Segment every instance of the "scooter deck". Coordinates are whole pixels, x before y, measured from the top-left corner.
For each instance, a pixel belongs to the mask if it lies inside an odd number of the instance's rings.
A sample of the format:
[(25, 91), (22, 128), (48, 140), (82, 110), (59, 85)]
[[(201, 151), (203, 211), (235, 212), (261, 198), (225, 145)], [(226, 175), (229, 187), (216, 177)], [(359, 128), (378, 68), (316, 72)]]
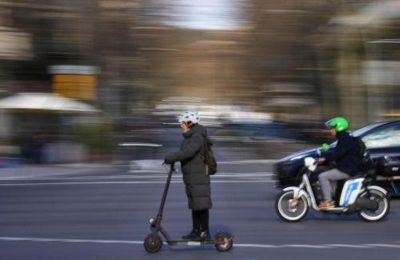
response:
[(209, 245), (209, 244), (213, 245), (216, 243), (215, 240), (211, 239), (207, 240), (168, 240), (166, 241), (168, 245), (173, 245), (171, 246), (180, 245), (194, 245), (192, 246)]

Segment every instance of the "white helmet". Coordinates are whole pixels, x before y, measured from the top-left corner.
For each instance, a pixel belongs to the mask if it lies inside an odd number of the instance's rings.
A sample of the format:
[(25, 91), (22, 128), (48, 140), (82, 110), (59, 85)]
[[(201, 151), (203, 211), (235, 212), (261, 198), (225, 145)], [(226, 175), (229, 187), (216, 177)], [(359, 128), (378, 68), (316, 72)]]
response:
[(199, 114), (197, 112), (191, 111), (187, 111), (189, 112), (184, 112), (183, 114), (178, 117), (179, 123), (186, 122), (184, 123), (190, 122), (194, 124), (195, 124), (199, 123), (200, 119)]

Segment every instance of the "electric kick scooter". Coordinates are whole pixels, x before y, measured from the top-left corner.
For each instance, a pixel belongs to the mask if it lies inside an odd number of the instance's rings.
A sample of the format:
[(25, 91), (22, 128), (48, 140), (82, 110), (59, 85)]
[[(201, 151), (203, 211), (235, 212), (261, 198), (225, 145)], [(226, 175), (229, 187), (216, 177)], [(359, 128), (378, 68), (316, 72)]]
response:
[(145, 249), (148, 253), (156, 253), (160, 251), (162, 247), (164, 242), (162, 238), (163, 237), (166, 243), (170, 246), (185, 245), (189, 246), (193, 246), (214, 245), (216, 249), (220, 252), (224, 252), (228, 251), (232, 248), (233, 244), (233, 236), (226, 232), (220, 232), (216, 233), (214, 239), (190, 240), (183, 240), (185, 239), (178, 240), (172, 239), (166, 231), (161, 224), (163, 213), (164, 207), (170, 184), (172, 175), (175, 171), (174, 164), (171, 164), (170, 171), (169, 171), (162, 198), (158, 213), (156, 218), (150, 218), (149, 220), (151, 232), (145, 239), (143, 244)]

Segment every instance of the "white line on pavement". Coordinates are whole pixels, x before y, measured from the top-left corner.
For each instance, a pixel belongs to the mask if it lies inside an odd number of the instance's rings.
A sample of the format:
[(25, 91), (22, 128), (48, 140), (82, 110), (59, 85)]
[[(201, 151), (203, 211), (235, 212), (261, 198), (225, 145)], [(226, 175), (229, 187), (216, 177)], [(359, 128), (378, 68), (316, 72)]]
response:
[[(241, 160), (223, 161), (219, 161), (216, 163), (221, 164), (247, 164), (254, 163), (267, 164), (274, 163), (278, 160), (272, 159), (255, 159), (251, 160)], [(147, 159), (149, 160), (143, 159), (145, 160), (131, 160), (130, 163), (132, 165), (149, 165), (153, 166), (162, 165), (163, 159)]]
[[(125, 184), (165, 184), (165, 181), (105, 181), (103, 182), (99, 181), (96, 181), (92, 182), (41, 182), (33, 183), (35, 182), (23, 183), (0, 183), (0, 186), (37, 186), (58, 185), (92, 185)], [(276, 181), (272, 180), (263, 180), (255, 179), (253, 180), (216, 180), (212, 181), (213, 184), (226, 183), (273, 183)], [(181, 181), (171, 181), (171, 183), (184, 183)]]
[(274, 163), (278, 160), (270, 159), (262, 159), (258, 160), (246, 160), (228, 161), (223, 161), (217, 163), (219, 164), (245, 164), (256, 163), (267, 164)]
[(149, 147), (160, 147), (164, 146), (162, 144), (146, 143), (121, 143), (117, 145), (125, 147), (132, 146)]
[(74, 243), (96, 243), (111, 244), (115, 243), (122, 244), (143, 244), (143, 241), (139, 241), (119, 240), (101, 240), (81, 239), (68, 239), (48, 238), (27, 237), (0, 237), (0, 241), (18, 241), (39, 242), (53, 242)]
[[(373, 246), (365, 244), (355, 245), (357, 244), (323, 244), (319, 245), (311, 244), (284, 244), (280, 245), (262, 244), (237, 244), (239, 245), (234, 244), (234, 246), (240, 247), (259, 248), (303, 248), (318, 249), (322, 249), (343, 248), (366, 248), (381, 247), (379, 246)], [(400, 245), (398, 245), (398, 248), (400, 248)]]
[[(347, 248), (358, 249), (386, 248), (400, 249), (400, 244), (386, 244), (380, 243), (358, 244), (305, 244), (283, 244), (279, 245), (269, 244), (248, 244), (234, 243), (234, 247), (251, 248), (267, 248), (271, 249), (278, 248), (299, 248), (322, 249)], [(74, 239), (52, 238), (25, 237), (0, 237), (0, 241), (17, 242), (49, 242), (72, 243), (86, 243), (109, 244), (127, 244), (142, 245), (144, 241), (122, 240), (112, 240), (90, 239)]]
[[(137, 175), (125, 175), (103, 176), (88, 176), (74, 177), (62, 178), (65, 179), (74, 180), (78, 180), (83, 179), (81, 180), (90, 179), (129, 179), (162, 178), (166, 178), (167, 174), (165, 173), (163, 174), (159, 174)], [(265, 172), (255, 172), (253, 173), (225, 173), (213, 175), (211, 178), (227, 178), (225, 177), (233, 178), (237, 178), (258, 177), (269, 177), (273, 176), (273, 173)], [(178, 179), (182, 178), (182, 177), (181, 173), (177, 175), (172, 175), (172, 178), (176, 178)], [(61, 179), (59, 178), (48, 178), (54, 180)], [(34, 180), (38, 180), (40, 179), (36, 179)]]
[[(161, 169), (163, 160), (161, 159), (156, 160), (152, 159), (148, 159), (150, 160), (131, 160), (129, 163), (130, 168), (129, 172), (133, 173), (138, 172), (144, 172), (148, 171), (157, 172), (163, 172), (163, 169)], [(271, 164), (276, 162), (278, 160), (268, 159), (259, 159), (255, 160), (246, 160), (224, 161), (218, 161), (218, 164), (223, 165), (230, 165), (251, 164)]]
[(150, 170), (142, 169), (132, 169), (127, 172), (129, 173), (162, 173), (166, 174), (166, 171), (161, 169), (157, 170), (153, 170), (149, 169)]
[[(62, 176), (50, 176), (52, 177), (39, 176), (37, 177), (33, 176), (25, 177), (27, 176), (21, 177), (16, 176), (14, 177), (0, 177), (0, 181), (13, 180), (37, 180), (35, 181), (42, 180), (40, 181), (47, 180), (80, 180), (103, 179), (133, 179), (160, 178), (164, 178), (168, 174), (164, 172), (161, 174), (152, 174), (154, 173), (139, 175), (114, 175), (108, 176), (110, 175), (104, 176), (68, 176), (70, 177)], [(237, 178), (260, 177), (269, 177), (273, 176), (273, 172), (261, 172), (241, 173), (237, 172), (235, 173), (219, 173), (211, 177), (214, 178), (224, 178), (228, 177)], [(182, 174), (174, 174), (171, 178), (182, 178)]]
[[(223, 173), (218, 173), (212, 176), (211, 177), (211, 178), (228, 177), (250, 177), (267, 176), (271, 176), (274, 174), (271, 172), (252, 172), (248, 173), (232, 172), (233, 173), (226, 172)], [(150, 175), (151, 174), (141, 175), (134, 175), (130, 177), (134, 178), (138, 178), (149, 177), (151, 178), (155, 176), (166, 176), (168, 173), (163, 172), (163, 174), (159, 174), (155, 175), (156, 174)], [(178, 174), (178, 175), (175, 174), (171, 176), (174, 177), (181, 177), (182, 174)], [(126, 175), (118, 175), (121, 176), (128, 176)], [(108, 176), (111, 177), (113, 176)]]

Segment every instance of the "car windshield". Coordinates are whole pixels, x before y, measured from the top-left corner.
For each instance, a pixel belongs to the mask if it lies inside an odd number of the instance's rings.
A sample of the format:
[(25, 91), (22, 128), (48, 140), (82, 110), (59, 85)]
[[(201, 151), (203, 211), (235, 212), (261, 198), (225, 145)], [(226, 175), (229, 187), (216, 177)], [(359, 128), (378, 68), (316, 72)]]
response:
[(375, 123), (377, 124), (368, 125), (359, 129), (358, 129), (353, 132), (351, 132), (351, 135), (355, 137), (363, 136), (366, 133), (370, 130), (381, 124), (382, 123)]
[[(372, 129), (382, 124), (380, 123), (376, 123), (374, 124), (368, 125), (356, 130), (355, 131), (350, 133), (352, 136), (357, 137), (361, 137), (363, 136)], [(337, 141), (334, 142), (330, 144), (331, 147), (335, 147), (337, 143)]]

